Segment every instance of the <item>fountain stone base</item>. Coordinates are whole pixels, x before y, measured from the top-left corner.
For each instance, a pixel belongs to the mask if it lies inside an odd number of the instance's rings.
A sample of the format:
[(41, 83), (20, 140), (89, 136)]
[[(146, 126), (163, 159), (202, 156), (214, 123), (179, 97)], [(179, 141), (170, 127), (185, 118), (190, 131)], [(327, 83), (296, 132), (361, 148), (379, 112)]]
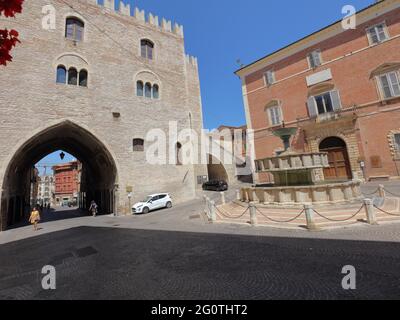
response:
[(274, 131), (274, 135), (280, 137), (284, 143), (285, 148), (285, 152), (278, 156), (257, 160), (255, 162), (257, 172), (273, 174), (275, 184), (271, 187), (256, 186), (251, 188), (242, 188), (240, 197), (241, 201), (248, 202), (262, 203), (266, 205), (274, 205), (287, 206), (310, 204), (331, 204), (351, 202), (360, 200), (362, 197), (360, 189), (361, 181), (356, 180), (338, 183), (330, 183), (324, 180), (323, 169), (330, 167), (327, 153), (322, 152), (310, 153), (299, 153), (291, 151), (289, 145), (290, 137), (297, 132), (297, 128), (287, 128), (283, 127)]

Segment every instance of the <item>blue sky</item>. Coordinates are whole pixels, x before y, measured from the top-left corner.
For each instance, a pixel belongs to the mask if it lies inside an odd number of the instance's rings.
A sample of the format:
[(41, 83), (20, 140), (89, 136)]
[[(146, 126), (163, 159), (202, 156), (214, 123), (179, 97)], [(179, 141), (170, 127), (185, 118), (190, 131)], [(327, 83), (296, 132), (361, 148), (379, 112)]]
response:
[[(359, 10), (373, 3), (375, 0), (303, 0), (299, 1), (289, 0), (249, 0), (245, 1), (225, 0), (124, 0), (146, 11), (184, 25), (186, 52), (198, 57), (202, 94), (204, 121), (204, 128), (213, 129), (223, 124), (237, 126), (245, 124), (245, 120), (240, 80), (234, 75), (234, 71), (238, 69), (237, 59), (246, 65), (264, 56), (328, 25), (343, 17), (341, 12), (344, 5), (351, 4)], [(59, 157), (57, 153), (46, 158), (43, 162), (52, 163), (59, 162)], [(68, 162), (71, 157), (65, 157)]]
[(359, 10), (373, 3), (375, 0), (299, 0), (249, 0), (245, 1), (229, 0), (130, 0), (129, 2), (140, 8), (184, 25), (186, 52), (199, 58), (199, 63), (202, 92), (204, 120), (204, 128), (213, 129), (222, 124), (229, 125), (244, 125), (245, 121), (240, 80), (233, 74), (238, 67), (236, 60), (240, 59), (242, 63), (247, 64), (264, 56), (328, 25), (342, 18), (342, 6), (350, 4)]

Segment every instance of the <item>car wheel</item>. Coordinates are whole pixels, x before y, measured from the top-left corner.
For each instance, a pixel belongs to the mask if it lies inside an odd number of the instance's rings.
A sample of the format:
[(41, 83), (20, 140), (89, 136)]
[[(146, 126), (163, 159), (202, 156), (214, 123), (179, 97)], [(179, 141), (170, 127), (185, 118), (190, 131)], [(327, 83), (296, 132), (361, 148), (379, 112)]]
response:
[(150, 210), (149, 209), (148, 207), (144, 207), (142, 211), (143, 214), (148, 214)]
[(169, 209), (172, 208), (172, 203), (171, 202), (167, 202), (166, 207), (167, 208)]

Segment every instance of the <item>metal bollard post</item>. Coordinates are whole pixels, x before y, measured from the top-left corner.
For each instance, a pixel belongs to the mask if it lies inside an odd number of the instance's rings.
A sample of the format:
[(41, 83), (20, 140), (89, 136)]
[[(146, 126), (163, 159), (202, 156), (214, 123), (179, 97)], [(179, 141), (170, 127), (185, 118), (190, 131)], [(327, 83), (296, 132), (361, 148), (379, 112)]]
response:
[(314, 217), (314, 213), (312, 205), (306, 205), (304, 206), (305, 210), (307, 225), (307, 229), (310, 231), (316, 231), (320, 229), (315, 225)]
[(253, 203), (250, 203), (249, 207), (250, 213), (250, 222), (252, 226), (257, 226), (258, 224), (257, 214), (256, 207)]
[(222, 192), (220, 193), (221, 197), (221, 202), (224, 206), (226, 204), (225, 193), (226, 192)]
[(211, 211), (210, 213), (211, 223), (215, 222), (217, 220), (215, 208), (215, 202), (213, 201), (208, 202), (210, 203), (210, 211)]
[(386, 194), (384, 185), (379, 185), (379, 197), (386, 199), (384, 198), (386, 198)]
[(376, 218), (376, 214), (375, 209), (373, 205), (373, 201), (370, 199), (366, 199), (364, 200), (365, 210), (366, 208), (367, 223), (371, 225), (378, 225)]

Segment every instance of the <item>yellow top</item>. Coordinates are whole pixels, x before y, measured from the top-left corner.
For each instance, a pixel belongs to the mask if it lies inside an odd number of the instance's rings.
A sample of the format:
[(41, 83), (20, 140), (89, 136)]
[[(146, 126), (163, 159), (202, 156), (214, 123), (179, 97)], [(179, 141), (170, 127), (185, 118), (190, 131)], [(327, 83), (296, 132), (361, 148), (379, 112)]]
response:
[(39, 221), (40, 219), (40, 214), (38, 210), (33, 210), (35, 211), (31, 211), (33, 212), (31, 213), (29, 221), (32, 223), (36, 222), (34, 221)]

